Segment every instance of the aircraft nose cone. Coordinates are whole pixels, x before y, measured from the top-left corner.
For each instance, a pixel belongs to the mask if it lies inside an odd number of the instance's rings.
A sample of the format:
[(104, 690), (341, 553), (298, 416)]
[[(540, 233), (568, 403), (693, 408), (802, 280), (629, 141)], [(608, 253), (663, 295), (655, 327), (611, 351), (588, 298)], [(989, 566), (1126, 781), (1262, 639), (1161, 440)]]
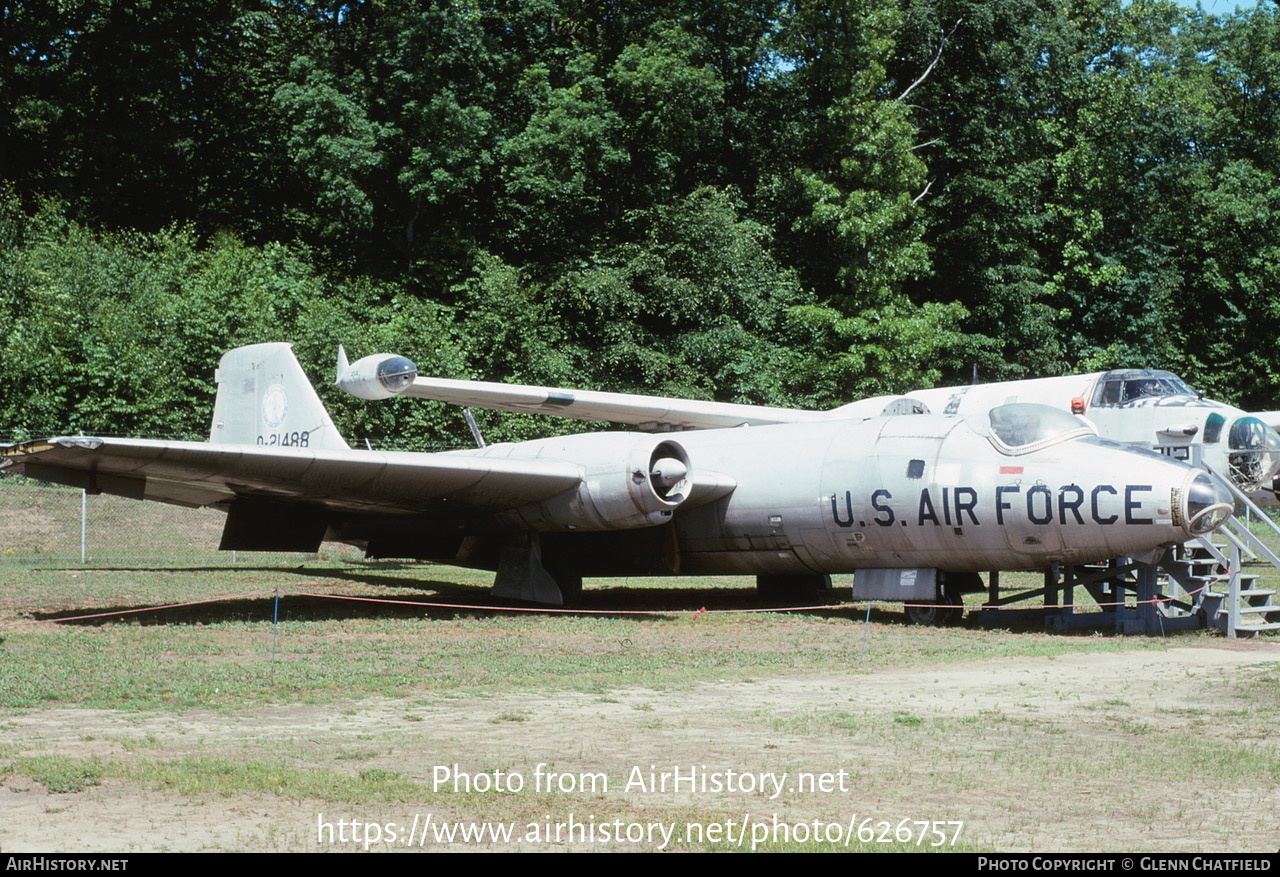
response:
[(1229, 454), (1229, 473), (1232, 480), (1244, 492), (1253, 492), (1270, 480), (1280, 468), (1280, 434), (1256, 416), (1247, 416), (1238, 419), (1232, 423), (1228, 436)]
[(1192, 536), (1202, 536), (1220, 527), (1234, 513), (1234, 499), (1227, 487), (1219, 481), (1206, 473), (1201, 472), (1192, 481), (1187, 494), (1187, 505), (1186, 528)]

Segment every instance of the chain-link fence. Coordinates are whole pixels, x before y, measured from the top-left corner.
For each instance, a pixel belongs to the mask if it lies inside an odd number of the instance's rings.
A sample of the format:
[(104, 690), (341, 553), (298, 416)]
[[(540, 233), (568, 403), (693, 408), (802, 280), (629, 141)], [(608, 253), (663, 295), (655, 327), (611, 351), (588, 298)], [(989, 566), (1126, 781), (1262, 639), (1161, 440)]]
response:
[[(235, 563), (270, 564), (295, 563), (312, 555), (258, 552), (225, 552), (217, 550), (226, 515), (212, 509), (190, 509), (153, 502), (143, 502), (107, 495), (88, 495), (82, 490), (51, 485), (18, 476), (0, 476), (0, 563), (19, 565), (76, 564), (144, 564), (150, 566), (227, 565)], [(355, 547), (323, 543), (321, 557), (353, 560), (363, 555)]]

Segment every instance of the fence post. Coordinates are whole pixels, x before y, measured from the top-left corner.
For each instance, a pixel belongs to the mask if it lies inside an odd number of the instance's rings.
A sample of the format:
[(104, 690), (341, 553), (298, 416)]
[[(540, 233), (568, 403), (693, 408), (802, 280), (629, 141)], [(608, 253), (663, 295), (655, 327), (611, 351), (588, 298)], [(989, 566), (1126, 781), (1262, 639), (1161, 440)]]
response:
[(81, 564), (84, 565), (87, 561), (87, 490), (82, 490), (81, 517)]

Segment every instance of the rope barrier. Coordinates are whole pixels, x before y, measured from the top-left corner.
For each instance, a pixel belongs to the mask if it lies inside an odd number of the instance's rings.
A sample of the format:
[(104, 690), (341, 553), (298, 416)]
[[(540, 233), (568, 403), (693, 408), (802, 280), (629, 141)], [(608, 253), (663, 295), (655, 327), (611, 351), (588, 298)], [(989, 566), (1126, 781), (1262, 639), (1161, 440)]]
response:
[(68, 622), (160, 611), (173, 608), (201, 605), (270, 594), (272, 590), (247, 592), (240, 594), (226, 594), (200, 600), (158, 605), (75, 616), (65, 616), (52, 618), (5, 622), (0, 627), (10, 627), (39, 624)]

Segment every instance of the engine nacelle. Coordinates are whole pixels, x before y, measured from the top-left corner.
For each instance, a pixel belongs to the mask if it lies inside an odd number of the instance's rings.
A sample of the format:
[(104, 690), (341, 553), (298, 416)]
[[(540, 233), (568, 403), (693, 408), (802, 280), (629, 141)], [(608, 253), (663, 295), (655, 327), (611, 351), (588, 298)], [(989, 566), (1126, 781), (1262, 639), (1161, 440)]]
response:
[(502, 513), (498, 519), (509, 527), (545, 532), (618, 530), (654, 526), (669, 522), (675, 509), (688, 497), (691, 482), (689, 456), (678, 442), (632, 433), (606, 433), (571, 436), (490, 448), (484, 454), (520, 459), (556, 460), (574, 463), (582, 467), (585, 476), (577, 488), (558, 496)]
[(396, 396), (412, 385), (417, 375), (416, 365), (410, 360), (402, 356), (391, 354), (374, 354), (363, 358), (339, 370), (336, 383), (344, 391), (359, 398), (370, 400), (381, 400)]

